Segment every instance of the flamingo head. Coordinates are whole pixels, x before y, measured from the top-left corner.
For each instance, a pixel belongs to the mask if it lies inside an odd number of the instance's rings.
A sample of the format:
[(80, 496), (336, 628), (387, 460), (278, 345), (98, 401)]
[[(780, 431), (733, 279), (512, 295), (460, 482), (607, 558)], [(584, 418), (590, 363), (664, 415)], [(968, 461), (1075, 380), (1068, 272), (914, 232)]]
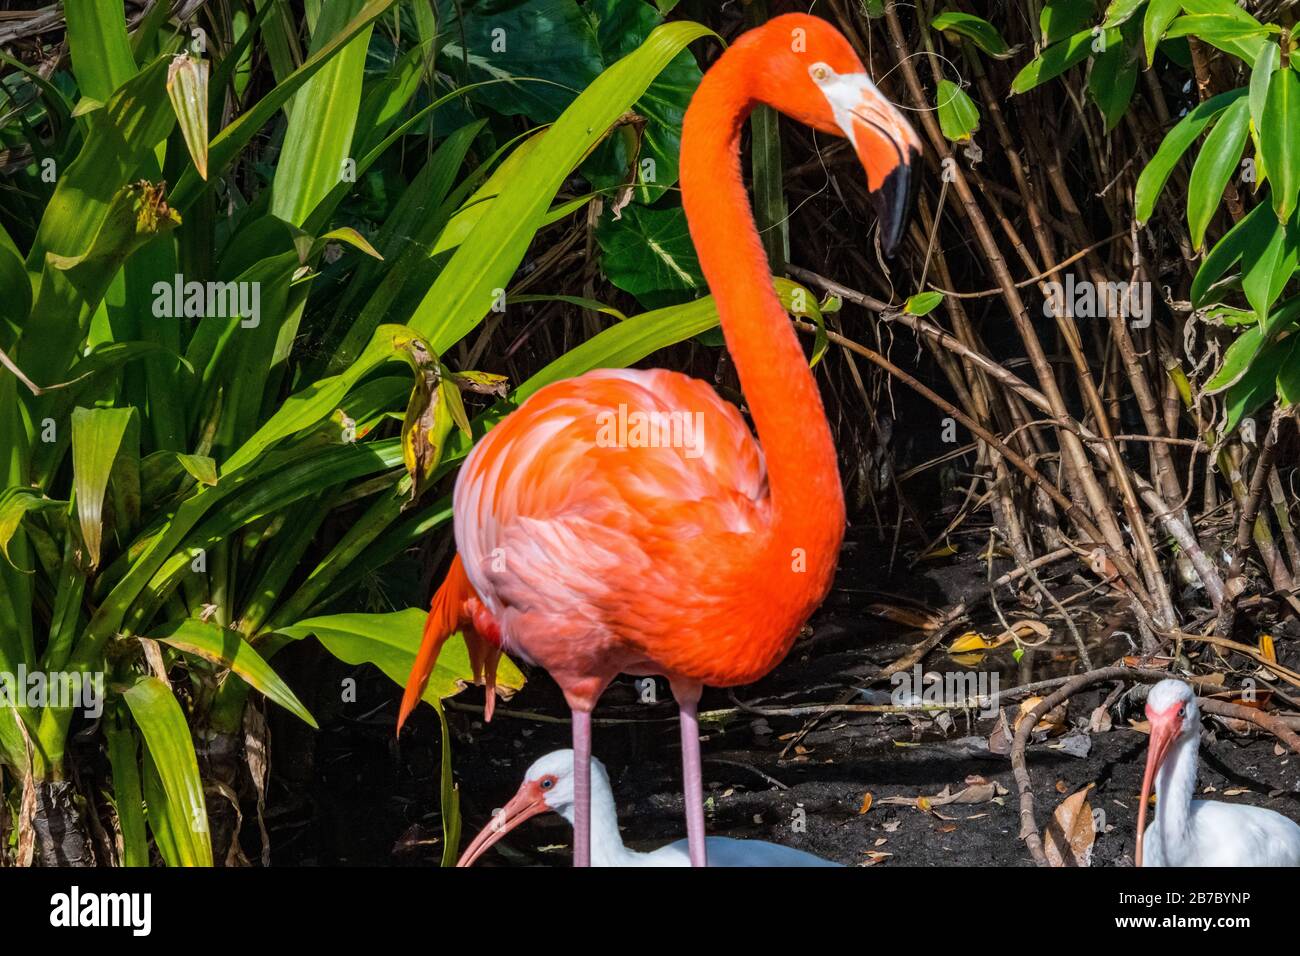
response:
[[(469, 867), (507, 833), (532, 817), (548, 812), (556, 812), (572, 822), (574, 801), (573, 750), (565, 749), (549, 753), (535, 761), (528, 769), (518, 790), (500, 811), (494, 812), (492, 821), (475, 837), (457, 862), (458, 867)], [(607, 781), (607, 774), (601, 762), (593, 757), (591, 761), (592, 776)]]
[(1146, 711), (1150, 728), (1148, 752), (1140, 798), (1135, 861), (1137, 866), (1142, 866), (1142, 848), (1146, 814), (1154, 779), (1176, 742), (1197, 736), (1199, 729), (1199, 712), (1194, 691), (1187, 683), (1173, 679), (1166, 679), (1156, 684), (1147, 696)]
[(880, 92), (845, 36), (827, 21), (800, 13), (778, 16), (742, 37), (734, 46), (749, 48), (757, 60), (752, 70), (755, 98), (779, 111), (822, 132), (847, 139), (864, 167), (872, 203), (880, 218), (881, 242), (885, 254), (892, 254), (904, 234), (911, 201), (912, 170), (921, 156), (922, 142), (898, 108)]

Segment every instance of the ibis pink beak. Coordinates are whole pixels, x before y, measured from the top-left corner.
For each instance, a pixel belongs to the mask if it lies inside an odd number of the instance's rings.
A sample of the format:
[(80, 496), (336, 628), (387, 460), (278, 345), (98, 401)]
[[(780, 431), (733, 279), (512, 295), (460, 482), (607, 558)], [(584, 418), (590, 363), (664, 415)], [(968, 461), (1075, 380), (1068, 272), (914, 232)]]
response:
[(498, 813), (494, 814), (492, 821), (475, 837), (457, 862), (456, 867), (469, 867), (493, 845), (510, 831), (532, 817), (550, 811), (550, 806), (546, 803), (541, 789), (535, 781), (526, 781), (517, 792)]
[(1135, 865), (1141, 868), (1143, 859), (1143, 840), (1147, 810), (1155, 776), (1164, 762), (1173, 743), (1177, 738), (1181, 725), (1177, 715), (1180, 704), (1175, 703), (1163, 712), (1155, 711), (1148, 705), (1146, 709), (1150, 728), (1148, 753), (1141, 790), (1135, 852)]

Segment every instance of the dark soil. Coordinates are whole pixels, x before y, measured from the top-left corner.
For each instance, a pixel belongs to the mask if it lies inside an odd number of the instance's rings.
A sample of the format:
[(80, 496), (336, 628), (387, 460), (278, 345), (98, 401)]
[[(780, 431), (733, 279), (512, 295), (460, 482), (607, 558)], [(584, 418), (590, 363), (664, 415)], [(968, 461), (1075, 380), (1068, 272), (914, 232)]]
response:
[[(867, 609), (872, 603), (943, 608), (988, 589), (974, 538), (957, 558), (907, 569), (907, 557), (899, 554), (893, 574), (873, 535), (848, 541), (836, 589), (786, 661), (758, 685), (706, 692), (700, 711), (722, 713), (703, 727), (708, 832), (789, 844), (846, 864), (906, 865), (1030, 865), (1029, 854), (1019, 836), (1018, 802), (1008, 757), (991, 752), (987, 741), (997, 722), (973, 712), (807, 716), (760, 716), (738, 706), (774, 708), (833, 702), (903, 655), (921, 637)], [(375, 670), (347, 668), (306, 643), (277, 657), (289, 673), (312, 672), (294, 686), (336, 687), (348, 676), (357, 679), (356, 702), (341, 703), (334, 694), (306, 701), (323, 726), (318, 734), (273, 711), (273, 786), (266, 813), (274, 864), (437, 864), (443, 851), (437, 804), (439, 724), (431, 708), (421, 708), (397, 744), (392, 733), (400, 690)], [(642, 703), (630, 677), (612, 685), (597, 709), (594, 750), (610, 770), (627, 844), (648, 850), (684, 835), (676, 711), (664, 681), (657, 682), (657, 704)], [(535, 669), (525, 689), (499, 707), (492, 725), (481, 723), (482, 690), (469, 689), (449, 703), (455, 775), (460, 788), (464, 844), (515, 791), (527, 766), (544, 753), (569, 746), (567, 708), (547, 674)], [(1092, 783), (1091, 807), (1105, 816), (1092, 853), (1092, 866), (1130, 865), (1146, 738), (1127, 724), (1142, 719), (1141, 704), (1126, 694), (1111, 711), (1113, 730), (1086, 735), (1086, 756), (1070, 756), (1058, 738), (1031, 744), (1028, 757), (1040, 828), (1065, 797)], [(1265, 805), (1300, 820), (1300, 756), (1276, 753), (1272, 737), (1235, 735), (1221, 724), (1206, 720), (1199, 787), (1212, 798)], [(1002, 689), (1082, 670), (1065, 628), (1050, 613), (1003, 591), (1000, 600), (1007, 617), (1044, 616), (1053, 638), (1014, 661), (1012, 644), (989, 652), (979, 663), (954, 662), (941, 647), (924, 662), (927, 671), (979, 670), (996, 677)], [(571, 829), (551, 814), (531, 821), (498, 844), (478, 865), (568, 864)], [(1070, 607), (1079, 628), (1086, 633), (1094, 666), (1111, 663), (1134, 650), (1124, 635), (1123, 601), (1095, 595)], [(991, 801), (920, 809), (886, 802), (962, 790), (970, 777), (995, 782), (1006, 791)], [(1066, 725), (1083, 726), (1112, 688), (1102, 686), (1073, 698)], [(1080, 587), (1063, 564), (1049, 585), (1061, 598)], [(985, 602), (970, 627), (988, 635), (1002, 630)], [(243, 842), (251, 860), (261, 851), (255, 825), (246, 821)], [(853, 702), (888, 702), (888, 681)], [(998, 560), (995, 576), (1012, 567)], [(1014, 720), (1017, 703), (1003, 709)]]

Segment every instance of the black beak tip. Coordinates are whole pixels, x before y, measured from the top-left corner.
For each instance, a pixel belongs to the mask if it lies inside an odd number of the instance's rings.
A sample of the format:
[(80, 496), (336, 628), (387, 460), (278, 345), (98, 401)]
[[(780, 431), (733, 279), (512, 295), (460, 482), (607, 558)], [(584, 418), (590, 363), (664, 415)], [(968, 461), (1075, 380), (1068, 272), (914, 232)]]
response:
[(915, 181), (912, 172), (913, 166), (919, 163), (919, 154), (914, 150), (908, 150), (871, 196), (872, 204), (879, 218), (881, 247), (886, 257), (893, 256), (906, 232), (914, 196)]

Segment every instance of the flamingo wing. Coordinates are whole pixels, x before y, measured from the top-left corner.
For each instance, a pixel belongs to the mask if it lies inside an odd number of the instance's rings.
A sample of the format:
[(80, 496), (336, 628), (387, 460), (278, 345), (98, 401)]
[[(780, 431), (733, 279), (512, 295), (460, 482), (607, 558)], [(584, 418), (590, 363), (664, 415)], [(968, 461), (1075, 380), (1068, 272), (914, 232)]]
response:
[(546, 667), (564, 685), (564, 677), (634, 670), (671, 674), (708, 666), (710, 655), (698, 647), (701, 631), (733, 601), (737, 582), (726, 577), (729, 556), (746, 554), (765, 533), (770, 514), (762, 452), (738, 411), (703, 383), (672, 371), (600, 370), (544, 387), (483, 438), (467, 459), (457, 484), (454, 504), (457, 545), (470, 582), (501, 629), (503, 647)]

